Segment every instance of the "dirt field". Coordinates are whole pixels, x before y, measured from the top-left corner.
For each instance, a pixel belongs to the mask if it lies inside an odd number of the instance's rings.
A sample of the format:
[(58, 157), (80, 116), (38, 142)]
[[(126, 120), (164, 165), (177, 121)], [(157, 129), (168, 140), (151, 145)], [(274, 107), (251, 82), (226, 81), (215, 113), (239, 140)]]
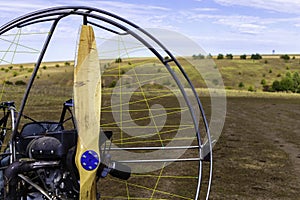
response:
[[(210, 199), (238, 199), (252, 199), (279, 199), (290, 200), (299, 199), (300, 183), (300, 126), (299, 122), (300, 108), (300, 95), (294, 95), (285, 94), (277, 95), (272, 95), (269, 93), (246, 93), (250, 95), (246, 97), (230, 97), (233, 96), (240, 96), (240, 91), (236, 95), (232, 91), (227, 100), (227, 115), (225, 125), (220, 139), (214, 149), (214, 168), (212, 189)], [(36, 81), (37, 88), (34, 88), (31, 97), (30, 105), (34, 105), (35, 110), (25, 109), (25, 113), (37, 118), (44, 117), (45, 109), (47, 109), (47, 119), (57, 119), (61, 111), (61, 106), (64, 101), (72, 97), (71, 88), (72, 84), (68, 82), (68, 77), (64, 77), (66, 73), (62, 73), (59, 81), (51, 85), (56, 93), (46, 92), (45, 88), (48, 84), (45, 83), (40, 79)], [(162, 184), (166, 182), (160, 181), (159, 189), (163, 191), (169, 191), (192, 199), (193, 194), (185, 192), (194, 191), (196, 180), (193, 176), (193, 185), (189, 179), (179, 187), (174, 182), (166, 181), (169, 184)], [(26, 86), (6, 86), (5, 91), (2, 96), (2, 101), (9, 100), (15, 100), (18, 108), (22, 96)], [(191, 171), (181, 169), (188, 166), (179, 166), (181, 167), (176, 166), (169, 169), (177, 176), (180, 171), (184, 175), (191, 175)], [(148, 198), (153, 192), (143, 189), (131, 185), (131, 191), (135, 191), (140, 194), (142, 190)], [(200, 99), (203, 101), (206, 113), (209, 113), (209, 99), (206, 97)], [(153, 189), (156, 184), (156, 179), (150, 181), (144, 186)], [(173, 196), (165, 195), (158, 198), (171, 199), (179, 199), (178, 196)], [(163, 170), (165, 180), (167, 180), (169, 171)], [(67, 66), (58, 68), (66, 71), (71, 70)], [(55, 81), (51, 73), (47, 80)], [(130, 183), (135, 182), (139, 177), (135, 177)], [(113, 184), (118, 187), (115, 183), (110, 182), (109, 187)], [(170, 100), (165, 100), (165, 102), (173, 102)], [(125, 186), (122, 181), (121, 185)]]
[(226, 122), (220, 139), (214, 149), (214, 175), (211, 199), (295, 199), (299, 199), (300, 183), (300, 126), (299, 122), (300, 106), (300, 99), (260, 98), (246, 98), (238, 97), (236, 98), (228, 98), (228, 102)]
[[(299, 199), (300, 183), (300, 126), (299, 122), (300, 108), (300, 97), (274, 97), (270, 98), (264, 97), (255, 97), (227, 97), (227, 116), (223, 132), (219, 140), (214, 149), (214, 168), (212, 189), (210, 199), (278, 199)], [(207, 111), (209, 104), (208, 98), (201, 98)], [(3, 100), (8, 98), (14, 95), (7, 93), (3, 96)], [(55, 113), (59, 114), (60, 110), (55, 107)], [(59, 108), (63, 100), (59, 100)], [(170, 195), (165, 198), (170, 199)]]

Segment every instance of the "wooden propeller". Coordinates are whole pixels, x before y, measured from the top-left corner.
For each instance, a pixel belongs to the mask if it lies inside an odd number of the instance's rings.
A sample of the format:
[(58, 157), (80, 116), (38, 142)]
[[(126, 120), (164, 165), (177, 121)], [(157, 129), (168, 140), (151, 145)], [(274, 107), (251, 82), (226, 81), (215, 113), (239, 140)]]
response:
[(96, 200), (96, 172), (100, 162), (100, 158), (98, 142), (100, 135), (101, 94), (101, 77), (99, 61), (94, 32), (91, 26), (86, 25), (82, 25), (80, 34), (80, 38), (77, 56), (77, 63), (74, 72), (74, 84), (73, 88), (74, 98), (74, 110), (76, 121), (76, 126), (78, 133), (78, 139), (75, 162), (79, 172), (80, 180), (80, 200)]

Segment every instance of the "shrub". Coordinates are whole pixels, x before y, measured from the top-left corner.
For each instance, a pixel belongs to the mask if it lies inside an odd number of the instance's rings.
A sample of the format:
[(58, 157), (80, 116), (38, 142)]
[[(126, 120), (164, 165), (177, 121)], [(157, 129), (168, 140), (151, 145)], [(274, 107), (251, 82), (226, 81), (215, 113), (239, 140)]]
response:
[(224, 59), (224, 55), (222, 54), (218, 54), (217, 59)]
[(254, 92), (255, 91), (253, 87), (251, 86), (249, 86), (248, 89), (249, 92)]
[(238, 86), (239, 88), (243, 88), (244, 87), (244, 83), (242, 82), (240, 82)]
[(233, 55), (231, 54), (226, 54), (226, 59), (233, 59)]
[(281, 83), (277, 80), (275, 80), (272, 85), (272, 89), (275, 91), (282, 91), (281, 87)]
[(298, 72), (294, 72), (292, 76), (294, 81), (298, 83), (300, 86), (300, 76)]
[(283, 77), (282, 77), (281, 81), (275, 80), (272, 85), (272, 89), (275, 91), (286, 91), (286, 92), (290, 91), (295, 93), (295, 92), (299, 93), (300, 91), (300, 77), (298, 73), (296, 72), (292, 74), (289, 72)]
[(15, 77), (19, 74), (17, 72), (13, 72), (13, 77)]
[(33, 72), (33, 69), (31, 68), (26, 71), (29, 73)]
[(240, 58), (242, 60), (246, 60), (247, 59), (247, 55), (245, 54), (243, 55), (241, 55)]
[(283, 91), (290, 91), (294, 92), (295, 91), (294, 84), (294, 80), (293, 82), (292, 78), (288, 77), (284, 77), (281, 81), (281, 86)]
[(15, 85), (26, 85), (26, 83), (24, 81), (20, 80), (19, 80), (15, 82)]
[(11, 70), (12, 68), (13, 70), (13, 66), (12, 66), (7, 67)]
[(201, 54), (195, 55), (195, 53), (192, 57), (194, 58), (192, 59), (204, 59), (205, 57), (205, 56)]
[(262, 78), (261, 83), (264, 87), (266, 85), (266, 81), (267, 80), (263, 79)]
[(58, 64), (56, 64), (55, 67), (58, 68), (61, 66)]
[(272, 73), (272, 69), (269, 69), (269, 73)]
[(13, 83), (10, 81), (4, 81), (4, 84), (8, 85), (12, 85)]
[(257, 54), (252, 54), (251, 57), (252, 60), (258, 60), (262, 59), (262, 56), (260, 54), (256, 53)]
[(290, 59), (289, 55), (285, 54), (286, 55), (281, 55), (280, 58), (286, 61), (290, 60)]
[(268, 64), (268, 60), (265, 60), (264, 63), (267, 64)]
[(70, 63), (68, 62), (63, 63), (66, 65), (64, 66), (70, 66)]
[(122, 59), (120, 57), (115, 59), (115, 63), (121, 63), (122, 61)]
[(45, 65), (42, 67), (45, 71), (47, 68), (47, 66)]

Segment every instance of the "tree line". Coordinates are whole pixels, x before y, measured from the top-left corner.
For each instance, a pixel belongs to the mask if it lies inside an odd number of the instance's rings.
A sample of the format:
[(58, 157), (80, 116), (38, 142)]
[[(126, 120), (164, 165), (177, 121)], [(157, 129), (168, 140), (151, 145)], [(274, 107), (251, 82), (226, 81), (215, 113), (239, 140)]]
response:
[[(234, 58), (233, 54), (225, 54), (219, 53), (216, 58), (219, 60), (224, 59), (228, 59), (230, 60)], [(206, 56), (200, 53), (201, 54), (195, 55), (197, 54), (192, 55), (192, 58), (195, 59), (201, 59), (210, 58), (214, 57), (210, 54), (209, 54)], [(259, 53), (255, 53), (257, 54), (251, 54), (250, 57), (251, 60), (259, 60), (263, 58)], [(289, 55), (285, 54), (284, 55), (280, 55), (280, 58), (286, 61), (290, 60), (292, 58)], [(244, 55), (240, 55), (240, 59), (243, 60), (249, 59), (247, 54), (242, 54)], [(295, 56), (293, 56), (292, 59), (295, 59)]]
[(300, 77), (297, 71), (293, 73), (287, 72), (285, 76), (280, 80), (276, 80), (272, 83), (272, 87), (268, 89), (268, 91), (275, 92), (275, 91), (277, 92), (282, 91), (287, 92), (300, 93)]

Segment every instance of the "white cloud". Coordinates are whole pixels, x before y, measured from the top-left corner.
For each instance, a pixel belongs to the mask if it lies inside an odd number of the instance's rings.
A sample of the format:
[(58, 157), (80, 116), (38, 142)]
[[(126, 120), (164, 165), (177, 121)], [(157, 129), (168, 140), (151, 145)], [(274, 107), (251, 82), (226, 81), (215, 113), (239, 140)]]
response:
[(51, 7), (60, 6), (70, 6), (70, 4), (73, 6), (86, 6), (103, 9), (109, 12), (114, 13), (142, 27), (162, 27), (175, 28), (169, 20), (167, 20), (172, 13), (170, 7), (159, 6), (154, 4), (140, 3), (129, 3), (121, 1), (115, 0), (117, 1), (93, 0), (89, 1), (83, 0), (73, 0), (69, 2), (62, 0), (43, 0), (45, 1), (34, 0), (24, 1), (20, 0), (16, 0), (11, 2), (0, 1), (0, 9), (1, 15), (0, 22), (0, 26), (5, 23), (15, 18), (36, 10), (43, 9)]
[(241, 33), (252, 34), (259, 34), (263, 32), (266, 28), (267, 27), (259, 25), (253, 24), (241, 24), (238, 28), (238, 29)]
[(237, 32), (249, 34), (259, 34), (263, 32), (267, 27), (266, 26), (262, 24), (262, 20), (258, 17), (244, 16), (234, 15), (236, 16), (223, 16), (218, 18), (215, 23), (225, 25), (230, 27), (237, 31)]
[(274, 22), (271, 20), (266, 20), (259, 17), (254, 16), (238, 15), (234, 15), (212, 14), (204, 14), (200, 13), (200, 14), (196, 11), (194, 12), (190, 11), (188, 12), (183, 12), (181, 13), (181, 17), (183, 17), (187, 20), (195, 23), (208, 22), (208, 20), (212, 24), (221, 25), (225, 26), (230, 27), (233, 32), (235, 32), (245, 34), (259, 34), (263, 32), (271, 22), (272, 23)]
[(196, 11), (205, 12), (218, 11), (218, 9), (216, 8), (195, 8), (192, 10)]
[(275, 11), (277, 12), (290, 13), (299, 13), (300, 7), (300, 0), (265, 0), (267, 1), (261, 0), (213, 0), (217, 3), (222, 4), (220, 5), (230, 6), (235, 5), (251, 7), (258, 8)]
[[(212, 13), (208, 12), (197, 12), (201, 10), (201, 8), (194, 8), (194, 9), (183, 11), (180, 14), (177, 18), (183, 18), (187, 21), (194, 23), (206, 23), (208, 22), (212, 24), (224, 26), (230, 28), (230, 31), (243, 34), (257, 34), (255, 35), (261, 34), (270, 29), (278, 28), (279, 29), (287, 29), (287, 31), (291, 33), (300, 30), (298, 29), (300, 20), (300, 16), (285, 17), (281, 16), (275, 15), (277, 14), (267, 15), (271, 17), (266, 17), (263, 15), (257, 13), (253, 13), (253, 15), (245, 14), (239, 14), (234, 11), (229, 14), (223, 14), (222, 9), (218, 9), (217, 12)], [(225, 30), (221, 26), (220, 29)]]
[(42, 1), (34, 0), (26, 1), (18, 0), (13, 1), (0, 1), (0, 7), (1, 17), (4, 15), (8, 17), (14, 18), (26, 13), (36, 11), (34, 10), (49, 8), (47, 7), (62, 6), (86, 6), (98, 8), (106, 10), (110, 12), (113, 12), (121, 16), (125, 17), (140, 18), (145, 15), (149, 17), (152, 13), (152, 16), (157, 16), (162, 14), (166, 12), (171, 10), (167, 7), (152, 5), (147, 4), (127, 3), (120, 1), (108, 1), (96, 0), (92, 1), (80, 0), (73, 0), (69, 3), (65, 1), (61, 0), (46, 0)]
[(0, 1), (0, 10), (1, 14), (0, 21), (0, 26), (7, 22), (25, 14), (32, 12), (36, 10), (43, 9), (54, 5), (51, 3), (47, 1), (42, 1), (34, 0), (26, 1), (16, 0), (14, 1)]

